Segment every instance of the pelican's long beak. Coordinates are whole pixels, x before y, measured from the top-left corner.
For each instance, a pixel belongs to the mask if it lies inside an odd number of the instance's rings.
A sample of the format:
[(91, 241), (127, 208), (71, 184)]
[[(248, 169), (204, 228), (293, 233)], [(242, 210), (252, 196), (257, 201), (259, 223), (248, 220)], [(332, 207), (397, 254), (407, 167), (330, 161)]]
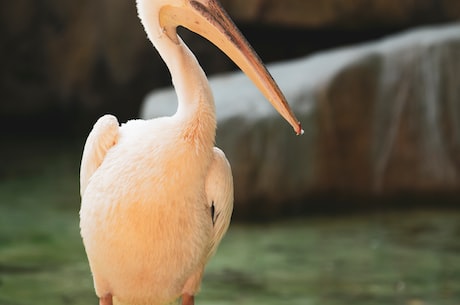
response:
[(175, 27), (179, 25), (183, 26), (196, 33), (206, 38), (219, 48), (237, 64), (242, 71), (250, 78), (278, 112), (288, 121), (298, 135), (303, 133), (300, 122), (296, 118), (288, 104), (283, 94), (258, 56), (221, 6), (216, 0), (185, 0), (183, 7), (170, 6), (166, 6), (161, 9), (160, 16), (160, 23), (170, 38), (174, 40), (177, 40)]

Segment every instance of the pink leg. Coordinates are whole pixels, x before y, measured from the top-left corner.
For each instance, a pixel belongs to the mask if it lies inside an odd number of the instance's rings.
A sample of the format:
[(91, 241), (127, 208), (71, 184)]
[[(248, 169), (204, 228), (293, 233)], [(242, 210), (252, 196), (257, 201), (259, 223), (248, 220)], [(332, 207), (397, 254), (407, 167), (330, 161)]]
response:
[(190, 295), (186, 293), (185, 292), (182, 296), (182, 305), (194, 305), (194, 296), (192, 295)]
[(112, 295), (110, 294), (108, 294), (104, 296), (99, 299), (99, 305), (113, 305)]

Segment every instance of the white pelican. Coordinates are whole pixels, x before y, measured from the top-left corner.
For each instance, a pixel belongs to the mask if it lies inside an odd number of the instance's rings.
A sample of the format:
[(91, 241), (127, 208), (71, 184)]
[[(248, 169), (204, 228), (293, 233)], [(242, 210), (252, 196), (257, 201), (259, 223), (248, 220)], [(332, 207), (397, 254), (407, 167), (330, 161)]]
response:
[(132, 120), (120, 126), (116, 118), (110, 115), (103, 116), (95, 124), (87, 139), (83, 152), (80, 176), (81, 192), (80, 229), (93, 277), (95, 289), (101, 305), (112, 304), (113, 300), (122, 304), (141, 305), (165, 305), (181, 298), (184, 305), (192, 305), (200, 285), (205, 265), (215, 251), (229, 224), (233, 206), (233, 187), (231, 170), (223, 152), (214, 146), (216, 122), (213, 98), (205, 75), (194, 56), (176, 33), (177, 26), (183, 26), (205, 37), (226, 53), (252, 80), (276, 109), (293, 127), (298, 135), (302, 132), (300, 124), (292, 113), (281, 92), (258, 57), (216, 0), (137, 0), (138, 13), (148, 36), (169, 68), (178, 98), (178, 110), (173, 116), (146, 120)]

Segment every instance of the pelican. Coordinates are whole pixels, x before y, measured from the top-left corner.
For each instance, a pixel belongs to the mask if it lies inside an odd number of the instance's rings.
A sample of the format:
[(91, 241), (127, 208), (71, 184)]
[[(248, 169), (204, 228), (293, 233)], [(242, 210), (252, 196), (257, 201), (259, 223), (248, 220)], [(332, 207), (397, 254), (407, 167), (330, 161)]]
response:
[(300, 124), (293, 114), (280, 90), (258, 57), (216, 0), (137, 0), (138, 14), (148, 36), (169, 69), (178, 99), (178, 108), (175, 115), (147, 120), (133, 120), (121, 125), (113, 115), (105, 115), (96, 122), (86, 141), (81, 161), (80, 178), (81, 207), (80, 214), (80, 229), (100, 305), (109, 305), (115, 303), (138, 305), (162, 305), (181, 300), (183, 305), (193, 305), (195, 296), (199, 289), (206, 263), (214, 253), (229, 225), (233, 207), (233, 186), (231, 168), (223, 152), (214, 146), (216, 126), (215, 107), (208, 81), (196, 59), (175, 31), (178, 26), (183, 26), (211, 41), (231, 58), (249, 77), (274, 107), (292, 126), (297, 134), (303, 133)]

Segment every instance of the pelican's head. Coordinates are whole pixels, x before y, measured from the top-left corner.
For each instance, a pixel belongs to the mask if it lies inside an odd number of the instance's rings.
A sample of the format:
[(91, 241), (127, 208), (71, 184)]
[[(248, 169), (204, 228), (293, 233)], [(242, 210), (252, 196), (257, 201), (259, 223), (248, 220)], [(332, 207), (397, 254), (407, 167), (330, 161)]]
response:
[(150, 14), (158, 14), (159, 25), (168, 38), (175, 43), (180, 43), (176, 30), (178, 26), (182, 26), (206, 38), (220, 49), (236, 63), (239, 67), (254, 83), (275, 108), (291, 125), (297, 134), (303, 133), (300, 123), (296, 118), (289, 106), (283, 94), (260, 59), (249, 44), (217, 0), (138, 0), (138, 5), (139, 13)]

